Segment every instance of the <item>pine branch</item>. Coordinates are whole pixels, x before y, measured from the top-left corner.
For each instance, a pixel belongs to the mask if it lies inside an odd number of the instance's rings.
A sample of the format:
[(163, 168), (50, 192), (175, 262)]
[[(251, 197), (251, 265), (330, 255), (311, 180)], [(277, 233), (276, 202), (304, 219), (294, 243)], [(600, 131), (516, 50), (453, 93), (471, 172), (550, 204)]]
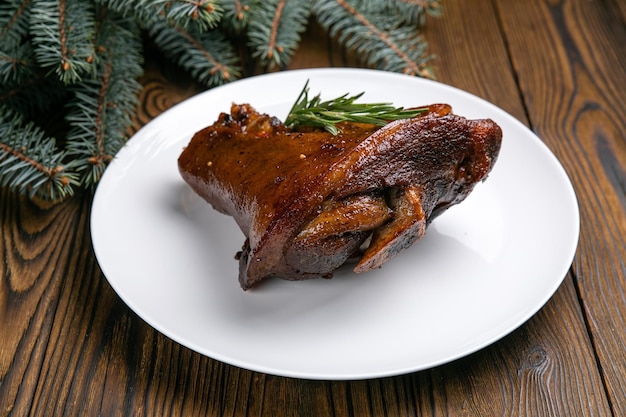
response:
[(175, 24), (183, 28), (190, 30), (197, 30), (201, 32), (215, 28), (221, 20), (223, 10), (219, 1), (215, 0), (95, 0), (97, 4), (109, 7), (109, 9), (121, 14), (126, 17), (132, 16), (136, 21), (147, 27), (151, 26), (154, 22), (165, 19), (171, 21)]
[(222, 33), (216, 30), (204, 32), (189, 31), (179, 26), (174, 26), (162, 21), (153, 24), (149, 31), (156, 44), (167, 56), (189, 72), (191, 76), (201, 83), (209, 87), (226, 83), (238, 79), (241, 75), (241, 70), (237, 64), (238, 58), (233, 47)]
[(30, 18), (30, 0), (4, 0), (0, 7), (0, 50), (5, 50), (6, 48), (21, 44), (28, 33)]
[(167, 1), (161, 0), (95, 0), (95, 3), (101, 6), (105, 6), (107, 9), (118, 13), (124, 17), (131, 17), (136, 21), (145, 24), (158, 18), (162, 18), (166, 12), (165, 10)]
[(189, 28), (195, 25), (195, 29), (202, 31), (206, 31), (215, 28), (221, 19), (223, 11), (219, 1), (209, 0), (179, 0), (171, 2), (167, 9), (166, 18), (171, 19), (183, 28)]
[(236, 33), (242, 33), (247, 28), (252, 9), (259, 0), (222, 0), (223, 16), (222, 20), (223, 24), (226, 28), (230, 29)]
[[(427, 15), (434, 16), (440, 16), (441, 12), (441, 5), (439, 0), (383, 0), (384, 5), (383, 6), (387, 13), (392, 14), (397, 17), (398, 21), (404, 24), (413, 25), (417, 27), (422, 27), (425, 25)], [(367, 2), (373, 4), (374, 2)]]
[(27, 37), (28, 33), (30, 15), (29, 0), (7, 0), (7, 2), (0, 5), (0, 85), (15, 84), (19, 83), (31, 77), (34, 71), (35, 65), (34, 53)]
[(0, 49), (0, 84), (18, 84), (32, 78), (35, 74), (38, 68), (35, 61), (35, 54), (30, 43), (13, 45), (13, 48)]
[(252, 57), (259, 60), (262, 66), (268, 69), (284, 67), (288, 62), (300, 43), (301, 35), (306, 28), (311, 11), (311, 4), (309, 0), (271, 0), (259, 3), (250, 18), (248, 30), (249, 46), (253, 49)]
[(75, 169), (81, 176), (81, 185), (88, 187), (95, 185), (99, 180), (109, 162), (126, 141), (127, 131), (131, 124), (131, 116), (137, 105), (137, 95), (141, 87), (137, 80), (142, 73), (142, 51), (139, 27), (132, 20), (123, 18), (113, 12), (100, 9), (96, 43), (98, 75), (76, 85), (73, 89), (75, 96), (69, 105), (70, 111), (66, 118), (70, 124), (70, 130), (67, 136), (68, 156), (75, 161)]
[(5, 107), (0, 107), (0, 186), (7, 187), (20, 193), (39, 198), (53, 200), (61, 199), (74, 194), (74, 188), (78, 183), (77, 175), (67, 166), (63, 166), (64, 153), (58, 150), (54, 139), (45, 136), (42, 130), (37, 127), (32, 123), (27, 123), (16, 113)]
[(31, 32), (37, 60), (40, 66), (50, 70), (56, 74), (60, 80), (66, 84), (77, 82), (93, 70), (94, 48), (93, 41), (91, 37), (95, 26), (93, 6), (91, 2), (83, 0), (33, 0), (31, 20)]
[(418, 35), (414, 26), (410, 25), (398, 25), (398, 18), (394, 15), (378, 11), (374, 11), (371, 7), (357, 8), (362, 2), (343, 0), (315, 0), (314, 7), (317, 20), (324, 28), (342, 44), (355, 52), (364, 59), (367, 65), (382, 70), (402, 73), (430, 78), (434, 77), (432, 69), (427, 65), (431, 57), (426, 55), (427, 45), (423, 38)]
[(32, 4), (30, 0), (6, 0), (0, 7), (0, 106), (12, 109), (25, 118), (29, 118), (48, 109), (55, 104), (60, 103), (64, 93), (62, 84), (51, 77), (46, 77), (36, 61), (35, 53), (29, 35), (29, 28)]

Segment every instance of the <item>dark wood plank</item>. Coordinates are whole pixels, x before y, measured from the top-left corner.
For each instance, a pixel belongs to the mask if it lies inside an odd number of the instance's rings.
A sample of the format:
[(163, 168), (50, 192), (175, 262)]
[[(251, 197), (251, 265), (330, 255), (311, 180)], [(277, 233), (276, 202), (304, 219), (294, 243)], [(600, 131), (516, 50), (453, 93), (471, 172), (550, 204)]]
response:
[[(610, 413), (600, 375), (597, 369), (577, 295), (570, 275), (547, 306), (524, 326), (500, 343), (458, 363), (433, 370), (437, 377), (448, 382), (434, 391), (435, 407), (444, 413), (454, 410), (470, 410), (469, 415), (528, 415), (529, 410), (544, 410), (533, 415), (605, 415)], [(499, 10), (484, 2), (449, 1), (445, 2), (445, 13), (440, 22), (431, 20), (428, 30), (429, 39), (437, 58), (437, 70), (440, 80), (476, 94), (496, 104), (528, 125), (527, 113), (509, 57), (508, 40), (495, 35), (501, 31)], [(457, 27), (459, 21), (472, 22)], [(504, 9), (510, 7), (508, 3), (499, 6)]]
[(72, 201), (57, 205), (38, 204), (9, 192), (5, 189), (0, 189), (0, 249), (3, 259), (0, 266), (0, 415), (27, 415), (31, 406), (32, 399), (49, 339), (50, 329), (55, 317), (59, 293), (69, 266), (69, 259), (73, 250), (73, 238), (79, 206)]
[[(623, 292), (626, 285), (626, 137), (626, 79), (624, 71), (626, 67), (626, 27), (617, 2), (551, 1), (509, 2), (501, 1), (499, 6), (514, 65), (533, 128), (555, 153), (572, 179), (579, 201), (581, 213), (581, 236), (577, 255), (574, 262), (574, 274), (604, 379), (615, 415), (626, 415), (626, 362), (623, 355), (626, 349), (626, 299)], [(552, 45), (541, 48), (533, 45)]]
[(488, 2), (475, 2), (471, 4), (455, 0), (446, 0), (441, 18), (430, 18), (425, 29), (425, 35), (428, 40), (431, 52), (434, 56), (435, 73), (439, 81), (455, 86), (494, 103), (524, 123), (526, 123), (525, 109), (519, 95), (505, 44), (502, 38), (498, 20), (493, 5)]
[(441, 383), (434, 396), (436, 409), (443, 413), (453, 410), (463, 410), (469, 415), (492, 416), (526, 416), (530, 415), (551, 416), (610, 416), (611, 412), (600, 376), (593, 358), (593, 350), (586, 329), (582, 324), (582, 315), (578, 304), (572, 302), (576, 297), (576, 290), (571, 279), (567, 279), (555, 295), (538, 314), (522, 327), (491, 347), (454, 363), (432, 370)]

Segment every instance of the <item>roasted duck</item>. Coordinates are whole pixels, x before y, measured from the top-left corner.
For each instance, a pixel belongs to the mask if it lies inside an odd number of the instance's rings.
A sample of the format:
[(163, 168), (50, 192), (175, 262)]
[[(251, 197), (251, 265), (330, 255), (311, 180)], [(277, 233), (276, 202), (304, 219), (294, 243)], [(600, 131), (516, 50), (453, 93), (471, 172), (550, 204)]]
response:
[(179, 170), (184, 180), (217, 210), (233, 217), (246, 237), (239, 259), (239, 280), (242, 288), (246, 290), (268, 277), (297, 280), (319, 277), (328, 278), (349, 259), (356, 259), (355, 272), (362, 272), (377, 268), (424, 235), (427, 225), (447, 208), (464, 200), (477, 183), (486, 178), (498, 156), (502, 134), (498, 125), (489, 119), (471, 120), (452, 114), (450, 106), (444, 104), (427, 106), (428, 111), (417, 117), (391, 122), (382, 127), (367, 124), (344, 122), (338, 125), (340, 133), (336, 135), (312, 128), (289, 129), (279, 119), (258, 112), (248, 104), (232, 105), (230, 113), (222, 113), (214, 124), (196, 133), (178, 159)]

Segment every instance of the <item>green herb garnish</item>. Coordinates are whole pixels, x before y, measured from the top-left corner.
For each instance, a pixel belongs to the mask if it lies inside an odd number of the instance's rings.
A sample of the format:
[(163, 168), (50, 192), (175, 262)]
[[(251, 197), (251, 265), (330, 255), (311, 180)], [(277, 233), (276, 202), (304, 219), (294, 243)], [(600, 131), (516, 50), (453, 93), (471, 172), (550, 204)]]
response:
[(394, 120), (411, 118), (427, 111), (426, 108), (405, 109), (401, 107), (396, 107), (389, 103), (355, 103), (365, 92), (350, 96), (346, 94), (331, 100), (322, 101), (319, 94), (309, 100), (308, 79), (304, 87), (290, 111), (284, 123), (291, 128), (295, 128), (301, 125), (305, 125), (322, 128), (336, 136), (341, 131), (335, 126), (342, 121), (365, 123), (382, 126)]

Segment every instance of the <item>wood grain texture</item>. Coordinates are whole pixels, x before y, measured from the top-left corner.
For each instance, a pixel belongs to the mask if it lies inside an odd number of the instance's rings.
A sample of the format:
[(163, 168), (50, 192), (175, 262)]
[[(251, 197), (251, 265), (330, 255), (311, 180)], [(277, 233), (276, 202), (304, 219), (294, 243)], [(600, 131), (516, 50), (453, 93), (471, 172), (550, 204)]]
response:
[[(0, 189), (0, 416), (393, 416), (626, 416), (625, 307), (626, 303), (624, 269), (626, 139), (625, 89), (624, 6), (617, 1), (510, 1), (474, 2), (446, 0), (443, 18), (429, 20), (427, 32), (440, 80), (490, 100), (530, 126), (557, 155), (571, 177), (580, 201), (582, 224), (580, 244), (572, 270), (552, 299), (527, 323), (492, 346), (445, 366), (401, 376), (359, 381), (313, 381), (278, 377), (240, 369), (202, 356), (168, 339), (147, 325), (120, 300), (101, 273), (92, 250), (89, 230), (90, 196), (82, 195), (55, 206), (39, 205)], [(141, 104), (135, 119), (137, 129), (173, 105), (200, 91), (200, 87), (154, 56), (148, 61)], [(357, 65), (357, 59), (348, 56), (312, 26), (290, 68)]]
[[(626, 333), (615, 329), (626, 329), (626, 79), (623, 70), (626, 66), (626, 26), (616, 7), (618, 2), (535, 1), (523, 3), (501, 2), (500, 10), (514, 65), (533, 128), (559, 158), (572, 180), (580, 204), (581, 228), (580, 243), (573, 267), (577, 285), (613, 410), (614, 415), (626, 415), (626, 359)], [(551, 48), (537, 48), (532, 45), (546, 45)]]
[[(535, 415), (604, 415), (610, 413), (603, 391), (602, 380), (593, 372), (597, 369), (590, 341), (586, 334), (584, 318), (580, 311), (579, 301), (570, 275), (554, 297), (560, 301), (558, 311), (555, 315), (552, 301), (524, 326), (501, 343), (471, 358), (494, 355), (479, 362), (479, 367), (469, 366), (465, 373), (454, 370), (461, 389), (452, 395), (447, 392), (440, 393), (444, 398), (460, 400), (452, 409), (471, 409), (470, 415), (528, 415), (529, 409), (543, 409)], [(508, 49), (509, 38), (501, 36), (502, 23), (498, 4), (472, 3), (471, 8), (463, 1), (447, 1), (445, 16), (454, 22), (465, 20), (476, 23), (459, 28), (448, 24), (445, 19), (430, 22), (428, 27), (430, 43), (437, 56), (439, 79), (480, 96), (498, 105), (529, 126), (523, 95), (517, 87), (517, 74), (513, 72)], [(499, 386), (488, 387), (485, 391), (492, 394), (500, 389), (501, 396), (481, 400), (477, 381), (497, 381)], [(510, 358), (512, 352), (519, 352), (521, 346), (526, 346), (526, 354), (504, 366), (492, 366)], [(576, 395), (581, 386), (593, 393), (593, 401), (588, 401), (588, 395)], [(553, 328), (546, 325), (554, 324), (554, 316), (558, 317), (560, 324)], [(491, 370), (487, 373), (481, 368), (485, 363)], [(511, 369), (518, 369), (516, 376), (510, 373)], [(533, 366), (539, 356), (542, 362)], [(564, 345), (558, 341), (567, 341)], [(581, 367), (587, 371), (580, 372)]]
[(72, 201), (45, 208), (0, 188), (0, 251), (4, 260), (0, 264), (0, 406), (0, 415), (8, 414), (15, 409), (23, 411), (29, 409), (48, 342), (50, 329), (55, 317), (59, 294), (72, 249), (74, 222), (79, 209)]
[(582, 323), (582, 316), (579, 305), (571, 301), (576, 299), (576, 291), (571, 280), (567, 279), (556, 294), (538, 314), (522, 327), (490, 348), (448, 366), (441, 367), (446, 402), (449, 410), (467, 410), (468, 415), (505, 416), (607, 416), (611, 413), (602, 382), (593, 359), (593, 351), (586, 329)]
[[(494, 103), (522, 122), (527, 124), (527, 117), (516, 84), (506, 46), (506, 40), (502, 38), (499, 20), (494, 7), (490, 2), (475, 2), (471, 4), (461, 1), (449, 0), (444, 3), (443, 15), (439, 18), (432, 18), (428, 21), (425, 31), (434, 59), (435, 72), (439, 81), (455, 86)], [(468, 24), (453, 24), (465, 20)]]

